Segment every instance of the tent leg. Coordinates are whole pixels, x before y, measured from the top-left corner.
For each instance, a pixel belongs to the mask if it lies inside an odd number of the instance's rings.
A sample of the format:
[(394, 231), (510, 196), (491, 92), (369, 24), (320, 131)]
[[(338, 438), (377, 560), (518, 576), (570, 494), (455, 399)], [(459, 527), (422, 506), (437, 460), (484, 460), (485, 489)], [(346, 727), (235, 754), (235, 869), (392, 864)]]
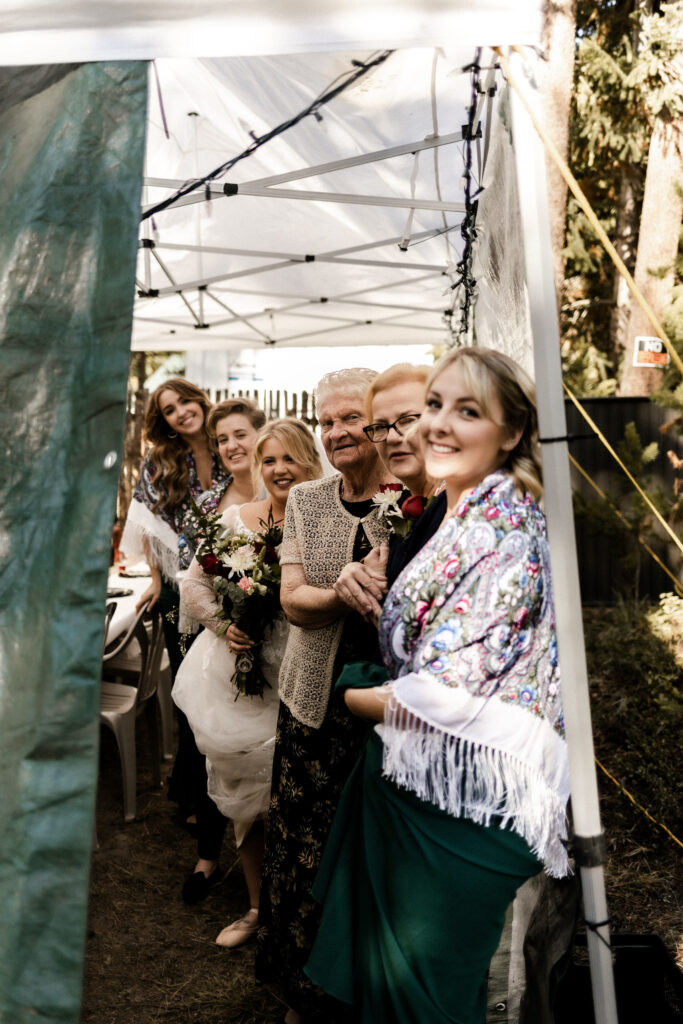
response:
[[(587, 936), (596, 1024), (616, 1024), (617, 1016), (603, 871), (604, 857), (595, 768), (574, 528), (567, 441), (543, 444), (543, 463), (549, 539), (572, 798), (572, 809), (586, 920), (600, 927), (589, 928)], [(544, 148), (518, 96), (511, 90), (512, 126), (531, 326), (534, 346), (540, 437), (565, 439), (567, 432), (562, 387), (559, 332), (547, 200)], [(519, 54), (510, 56), (516, 78), (533, 110), (538, 104)]]

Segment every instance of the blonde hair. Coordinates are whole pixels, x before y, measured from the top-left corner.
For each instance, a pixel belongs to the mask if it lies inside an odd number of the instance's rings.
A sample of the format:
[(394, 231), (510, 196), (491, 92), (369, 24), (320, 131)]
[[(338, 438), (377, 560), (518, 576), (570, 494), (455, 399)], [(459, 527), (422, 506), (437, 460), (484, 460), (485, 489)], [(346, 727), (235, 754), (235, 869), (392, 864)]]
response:
[(254, 493), (258, 493), (262, 483), (260, 474), (263, 458), (263, 448), (268, 440), (273, 439), (278, 441), (297, 464), (307, 469), (308, 479), (319, 479), (322, 475), (321, 462), (313, 434), (303, 422), (290, 417), (271, 420), (263, 426), (257, 437), (252, 450), (252, 478)]
[(372, 403), (375, 396), (381, 392), (397, 385), (410, 382), (420, 383), (425, 385), (432, 369), (425, 365), (416, 365), (408, 363), (399, 363), (378, 374), (370, 383), (365, 394), (365, 413), (369, 424), (372, 420)]
[[(529, 493), (539, 501), (543, 495), (542, 470), (534, 383), (525, 371), (509, 357), (492, 349), (476, 347), (451, 349), (436, 364), (426, 382), (427, 391), (442, 372), (453, 364), (459, 363), (462, 367), (467, 385), (485, 415), (512, 434), (521, 431), (520, 440), (508, 454), (501, 468), (510, 473), (520, 494)], [(503, 412), (503, 422), (499, 423), (493, 412), (493, 403), (497, 399)]]
[(319, 417), (321, 405), (333, 395), (348, 395), (363, 400), (368, 386), (377, 375), (377, 371), (361, 367), (333, 371), (324, 375), (316, 385), (315, 394), (316, 412)]
[(203, 430), (208, 437), (207, 422), (211, 408), (210, 400), (203, 390), (184, 378), (170, 378), (157, 387), (150, 397), (145, 416), (144, 435), (150, 446), (148, 457), (153, 467), (152, 481), (160, 496), (151, 509), (155, 513), (173, 509), (185, 498), (188, 488), (189, 474), (186, 456), (191, 449), (189, 444), (179, 435), (172, 431), (161, 410), (160, 397), (165, 390), (170, 390), (181, 398), (195, 401), (201, 406), (204, 416)]

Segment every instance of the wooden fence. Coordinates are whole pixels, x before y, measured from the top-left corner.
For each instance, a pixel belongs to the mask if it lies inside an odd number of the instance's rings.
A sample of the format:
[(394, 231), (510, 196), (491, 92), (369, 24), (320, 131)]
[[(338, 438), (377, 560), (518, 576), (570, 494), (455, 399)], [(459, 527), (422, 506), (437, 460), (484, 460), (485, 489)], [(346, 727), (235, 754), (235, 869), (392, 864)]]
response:
[(266, 413), (268, 419), (290, 416), (300, 419), (314, 430), (317, 424), (313, 395), (306, 391), (298, 392), (283, 390), (235, 388), (225, 389), (208, 389), (209, 396), (214, 403), (230, 398), (241, 397), (252, 398)]

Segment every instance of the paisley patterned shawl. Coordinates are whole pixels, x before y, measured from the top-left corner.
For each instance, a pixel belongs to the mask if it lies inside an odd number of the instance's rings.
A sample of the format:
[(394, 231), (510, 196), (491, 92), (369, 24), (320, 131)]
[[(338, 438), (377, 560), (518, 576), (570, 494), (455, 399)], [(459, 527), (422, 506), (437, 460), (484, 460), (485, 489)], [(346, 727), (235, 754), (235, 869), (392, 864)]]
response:
[(380, 641), (385, 662), (392, 676), (392, 696), (384, 725), (379, 727), (385, 747), (384, 774), (451, 813), (489, 825), (492, 820), (521, 834), (552, 875), (567, 873), (565, 806), (569, 795), (567, 760), (544, 514), (529, 496), (517, 497), (512, 479), (502, 471), (489, 475), (462, 503), (397, 579), (387, 597), (380, 625)]
[(154, 510), (163, 490), (154, 482), (155, 466), (148, 455), (142, 463), (138, 483), (130, 505), (121, 542), (121, 548), (129, 560), (146, 557), (145, 547), (166, 580), (175, 586), (177, 572), (189, 568), (194, 552), (191, 526), (192, 516), (189, 495), (197, 502), (202, 498), (202, 508), (207, 514), (214, 511), (232, 478), (216, 454), (212, 458), (212, 480), (210, 489), (204, 492), (199, 479), (193, 454), (189, 451), (185, 456), (188, 469), (188, 491), (180, 503), (171, 509)]

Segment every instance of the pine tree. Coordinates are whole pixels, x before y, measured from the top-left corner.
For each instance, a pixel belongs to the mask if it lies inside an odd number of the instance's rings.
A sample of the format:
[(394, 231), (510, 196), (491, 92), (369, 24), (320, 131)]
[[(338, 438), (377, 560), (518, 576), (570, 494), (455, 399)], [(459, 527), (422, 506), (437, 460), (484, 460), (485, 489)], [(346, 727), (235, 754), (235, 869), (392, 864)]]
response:
[[(681, 52), (680, 29), (683, 1), (661, 5), (651, 0), (579, 0), (577, 7), (577, 51), (574, 100), (570, 125), (570, 163), (597, 215), (630, 271), (636, 271), (638, 240), (642, 237), (640, 280), (652, 286), (658, 276), (666, 279), (655, 302), (666, 318), (666, 303), (670, 301), (671, 269), (675, 257), (680, 208), (670, 189), (665, 202), (650, 203), (641, 217), (648, 156), (652, 158), (649, 192), (656, 197), (656, 180), (671, 181), (660, 157), (665, 151), (659, 137), (669, 138), (677, 121), (683, 93), (678, 73)], [(583, 394), (610, 394), (616, 389), (621, 354), (637, 326), (629, 294), (574, 201), (569, 204), (565, 252), (566, 266), (562, 313), (563, 353), (566, 374), (576, 389)], [(656, 240), (665, 234), (655, 227), (654, 215), (647, 211), (652, 205), (657, 213), (669, 211), (666, 251)]]

